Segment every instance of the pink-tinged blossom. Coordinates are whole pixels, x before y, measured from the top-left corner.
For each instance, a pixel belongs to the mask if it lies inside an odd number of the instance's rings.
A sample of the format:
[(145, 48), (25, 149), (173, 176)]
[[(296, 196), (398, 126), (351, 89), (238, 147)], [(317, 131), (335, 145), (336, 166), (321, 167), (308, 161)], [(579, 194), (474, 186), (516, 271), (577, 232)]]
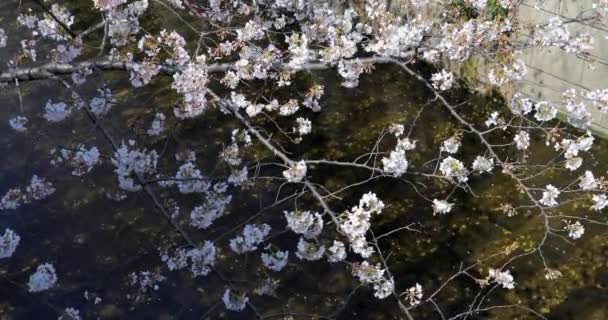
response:
[(206, 56), (200, 56), (196, 58), (196, 62), (187, 64), (183, 70), (173, 76), (174, 80), (171, 87), (183, 96), (183, 105), (174, 110), (176, 116), (181, 119), (196, 117), (204, 112), (208, 108), (207, 104), (208, 102), (206, 97), (207, 91), (207, 85), (209, 81), (206, 65)]
[(184, 194), (205, 192), (210, 188), (210, 184), (192, 162), (187, 162), (179, 167), (178, 171), (175, 176), (176, 182), (179, 192)]
[(371, 226), (371, 220), (372, 214), (380, 214), (384, 208), (384, 203), (373, 193), (370, 192), (363, 195), (359, 202), (359, 205), (354, 207), (346, 212), (346, 217), (341, 219), (339, 227), (348, 238), (351, 249), (364, 258), (368, 258), (374, 251), (373, 247), (367, 242), (366, 235)]
[(120, 188), (126, 191), (132, 192), (139, 191), (141, 187), (132, 176), (133, 172), (137, 175), (149, 175), (155, 172), (158, 159), (158, 154), (153, 150), (149, 152), (145, 149), (142, 150), (133, 148), (135, 145), (135, 141), (129, 140), (128, 145), (123, 142), (114, 155), (111, 161), (116, 167), (115, 172), (117, 175)]
[(309, 120), (305, 118), (299, 117), (295, 120), (298, 125), (298, 127), (292, 130), (301, 136), (311, 133), (312, 128), (312, 124), (310, 120)]
[(193, 277), (204, 276), (211, 272), (211, 268), (215, 265), (216, 259), (216, 249), (214, 244), (206, 240), (202, 246), (188, 250), (182, 248), (175, 250), (174, 254), (172, 255), (165, 251), (161, 251), (161, 259), (167, 266), (168, 270), (180, 270), (189, 266), (191, 272)]

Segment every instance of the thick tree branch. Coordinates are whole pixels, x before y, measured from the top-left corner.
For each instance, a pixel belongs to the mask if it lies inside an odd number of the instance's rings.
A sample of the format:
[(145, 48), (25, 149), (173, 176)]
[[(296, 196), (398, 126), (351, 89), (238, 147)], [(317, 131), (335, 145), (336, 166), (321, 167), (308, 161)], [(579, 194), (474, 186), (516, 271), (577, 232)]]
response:
[[(4, 72), (0, 74), (0, 83), (10, 83), (16, 80), (23, 81), (42, 80), (51, 78), (53, 76), (60, 76), (69, 75), (80, 70), (88, 68), (93, 68), (105, 71), (131, 71), (138, 66), (138, 62), (124, 61), (100, 60), (98, 61), (86, 61), (69, 64), (55, 63), (48, 63), (37, 67), (25, 68), (18, 68)], [(323, 62), (312, 62), (298, 68), (292, 67), (286, 63), (274, 65), (274, 69), (281, 71), (296, 71), (305, 70), (309, 71), (330, 69), (336, 66), (332, 64)], [(380, 64), (393, 62), (391, 58), (375, 56), (355, 59), (350, 59), (350, 61), (358, 61), (365, 64)], [(210, 73), (221, 73), (234, 68), (234, 63), (220, 63), (207, 65), (207, 71)], [(180, 71), (179, 67), (160, 64), (159, 74), (164, 75), (172, 75)], [(407, 55), (413, 57), (415, 53), (412, 51)]]

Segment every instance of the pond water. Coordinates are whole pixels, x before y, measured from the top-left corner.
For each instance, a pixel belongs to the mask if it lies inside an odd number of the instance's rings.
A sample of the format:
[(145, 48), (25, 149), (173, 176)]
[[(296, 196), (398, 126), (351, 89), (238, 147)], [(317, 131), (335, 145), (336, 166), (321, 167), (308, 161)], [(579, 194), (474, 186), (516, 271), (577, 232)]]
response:
[[(240, 191), (234, 190), (229, 214), (219, 219), (208, 231), (188, 227), (188, 212), (201, 198), (178, 196), (174, 190), (156, 189), (164, 206), (171, 207), (178, 198), (181, 210), (177, 219), (195, 241), (214, 240), (218, 247), (218, 273), (192, 279), (187, 271), (168, 272), (159, 256), (159, 248), (186, 246), (185, 242), (144, 193), (130, 193), (122, 202), (111, 199), (118, 189), (110, 160), (112, 148), (83, 112), (77, 112), (61, 124), (50, 125), (41, 117), (45, 101), (69, 99), (69, 93), (58, 84), (49, 81), (21, 85), (22, 105), (14, 87), (3, 88), (0, 97), (0, 195), (12, 187), (25, 185), (34, 173), (53, 182), (57, 190), (49, 199), (0, 213), (0, 230), (10, 227), (23, 237), (12, 258), (0, 260), (0, 318), (5, 319), (56, 319), (67, 306), (77, 308), (85, 319), (254, 319), (252, 312), (226, 312), (220, 301), (227, 280), (250, 293), (268, 275), (257, 253), (237, 257), (228, 249), (228, 240), (235, 235), (232, 229), (280, 198), (298, 192), (298, 186), (285, 186), (264, 177), (281, 173), (277, 168), (262, 169), (256, 182)], [(436, 289), (461, 266), (485, 260), (470, 272), (480, 278), (486, 277), (488, 268), (503, 265), (509, 258), (506, 254), (483, 260), (510, 247), (516, 253), (535, 247), (544, 230), (536, 211), (522, 211), (513, 218), (496, 209), (501, 203), (522, 204), (523, 197), (508, 176), (496, 175), (471, 178), (472, 195), (435, 180), (411, 176), (401, 179), (377, 179), (326, 198), (337, 213), (356, 204), (363, 193), (373, 189), (388, 206), (382, 214), (374, 218), (372, 230), (377, 235), (411, 223), (420, 232), (402, 231), (383, 238), (379, 245), (388, 256), (388, 264), (400, 291), (419, 283), (430, 293)], [(282, 144), (293, 159), (327, 159), (348, 162), (369, 151), (383, 129), (392, 123), (403, 123), (418, 142), (416, 152), (408, 156), (412, 168), (422, 169), (437, 153), (441, 142), (461, 128), (421, 84), (396, 67), (378, 66), (371, 75), (364, 75), (358, 88), (344, 89), (333, 71), (302, 75), (296, 82), (302, 91), (314, 82), (325, 86), (321, 113), (302, 113), (313, 122), (313, 134), (296, 146), (277, 135), (273, 141)], [(486, 298), (486, 304), (521, 304), (534, 308), (550, 319), (607, 319), (606, 299), (608, 282), (606, 226), (587, 226), (587, 233), (575, 245), (550, 237), (544, 252), (551, 267), (561, 270), (563, 278), (546, 281), (544, 267), (536, 254), (516, 260), (510, 269), (517, 284), (514, 290), (496, 289)], [(159, 79), (149, 86), (133, 91), (123, 73), (96, 75), (80, 90), (83, 97), (93, 97), (96, 86), (104, 83), (113, 90), (120, 102), (101, 123), (117, 141), (133, 139), (141, 146), (163, 152), (158, 171), (172, 174), (178, 166), (172, 155), (183, 150), (195, 150), (199, 168), (212, 178), (227, 173), (217, 157), (235, 128), (241, 128), (238, 122), (214, 109), (194, 120), (168, 122), (169, 132), (156, 139), (144, 134), (156, 112), (171, 114), (174, 94), (167, 79)], [(281, 281), (275, 297), (249, 295), (252, 302), (265, 316), (289, 312), (294, 319), (311, 319), (313, 314), (346, 319), (398, 319), (400, 313), (393, 299), (376, 300), (370, 288), (360, 287), (345, 264), (303, 263), (290, 254), (290, 265), (280, 274), (272, 275)], [(69, 168), (51, 165), (50, 148), (73, 147), (81, 143), (99, 146), (104, 163), (82, 178), (71, 176)], [(284, 231), (283, 211), (297, 207), (321, 210), (312, 198), (304, 196), (271, 207), (253, 221), (273, 225), (270, 243), (294, 253), (298, 237)], [(445, 314), (464, 312), (481, 289), (472, 279), (464, 277), (450, 283), (435, 299)], [(368, 178), (369, 172), (343, 167), (318, 165), (308, 168), (311, 180), (333, 191)], [(483, 122), (493, 110), (508, 114), (505, 104), (498, 96), (479, 96), (464, 90), (456, 90), (449, 98), (464, 103), (459, 109), (469, 118)], [(37, 265), (51, 261), (58, 272), (58, 285), (51, 290), (36, 294), (29, 293), (25, 284)], [(141, 296), (128, 282), (130, 272), (159, 271), (166, 279), (159, 283), (159, 288)], [(416, 193), (414, 185), (431, 199), (455, 191), (457, 205), (449, 215), (434, 216), (430, 204)], [(608, 143), (597, 139), (593, 151), (585, 157), (586, 167), (600, 174), (608, 170)], [(514, 309), (501, 309), (469, 317), (473, 319), (531, 319), (530, 315)], [(459, 158), (468, 163), (483, 151), (478, 141), (465, 135)], [(554, 154), (541, 137), (534, 137), (532, 162), (540, 162)], [(256, 144), (246, 152), (251, 165), (278, 161)], [(7, 124), (9, 118), (24, 113), (30, 120), (27, 136), (15, 133)], [(550, 177), (553, 184), (569, 183), (574, 176), (562, 170), (552, 170), (537, 180), (539, 185)], [(15, 2), (0, 4), (1, 23), (13, 32), (9, 10), (18, 6)], [(413, 311), (415, 319), (440, 319), (429, 303)], [(604, 213), (591, 213), (574, 203), (561, 213), (569, 215), (592, 215), (602, 221)], [(513, 132), (499, 132), (492, 138), (509, 140)], [(271, 132), (274, 124), (261, 121), (255, 124)], [(394, 140), (381, 143), (382, 150), (390, 150)], [(1, 54), (0, 61), (8, 60), (10, 49)], [(270, 90), (259, 84), (260, 93), (270, 94)], [(286, 120), (277, 123), (290, 129)]]

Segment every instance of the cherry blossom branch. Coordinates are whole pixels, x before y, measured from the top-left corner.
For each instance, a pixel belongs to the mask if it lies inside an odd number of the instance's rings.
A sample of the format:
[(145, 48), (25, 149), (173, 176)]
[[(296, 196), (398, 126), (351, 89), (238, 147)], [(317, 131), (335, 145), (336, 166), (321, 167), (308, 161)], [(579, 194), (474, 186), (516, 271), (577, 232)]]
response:
[[(23, 81), (42, 80), (51, 78), (53, 76), (66, 76), (83, 69), (94, 68), (104, 71), (132, 71), (140, 66), (137, 62), (123, 60), (119, 61), (107, 60), (100, 60), (98, 61), (85, 61), (68, 64), (51, 62), (37, 67), (23, 68), (17, 68), (0, 73), (0, 83), (10, 83), (16, 80)], [(273, 68), (279, 71), (314, 71), (330, 69), (336, 66), (332, 64), (323, 62), (311, 62), (298, 67), (294, 67), (284, 63), (274, 65)], [(380, 64), (393, 63), (391, 58), (376, 56), (371, 57), (349, 59), (352, 61), (357, 61), (364, 64)], [(208, 65), (205, 69), (210, 73), (218, 73), (225, 72), (234, 68), (234, 63), (217, 63)], [(180, 71), (180, 67), (164, 64), (159, 64), (159, 74), (164, 75), (172, 75)], [(413, 57), (416, 53), (412, 51), (407, 54)]]

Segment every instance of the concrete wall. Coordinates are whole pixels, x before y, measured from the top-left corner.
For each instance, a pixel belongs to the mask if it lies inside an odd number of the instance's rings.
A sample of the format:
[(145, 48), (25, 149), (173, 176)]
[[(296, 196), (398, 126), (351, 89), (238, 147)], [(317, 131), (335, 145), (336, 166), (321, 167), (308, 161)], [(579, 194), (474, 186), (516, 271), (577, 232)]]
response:
[[(569, 88), (583, 89), (601, 89), (608, 88), (608, 65), (604, 64), (608, 59), (608, 26), (602, 26), (598, 24), (592, 25), (588, 22), (579, 23), (575, 22), (567, 25), (572, 36), (579, 32), (589, 32), (595, 39), (595, 48), (591, 53), (603, 61), (599, 63), (591, 63), (580, 58), (557, 49), (526, 49), (523, 53), (523, 58), (530, 69), (524, 81), (523, 91), (540, 99), (559, 101), (563, 91)], [(545, 0), (540, 12), (531, 7), (534, 0), (524, 0), (518, 14), (521, 22), (527, 24), (534, 24), (541, 23), (556, 15), (560, 15), (562, 19), (575, 18), (582, 13), (586, 18), (590, 16), (593, 0)], [(608, 137), (608, 115), (590, 106), (589, 110), (593, 116), (592, 129), (604, 137)], [(594, 66), (595, 70), (591, 70), (590, 66)]]

